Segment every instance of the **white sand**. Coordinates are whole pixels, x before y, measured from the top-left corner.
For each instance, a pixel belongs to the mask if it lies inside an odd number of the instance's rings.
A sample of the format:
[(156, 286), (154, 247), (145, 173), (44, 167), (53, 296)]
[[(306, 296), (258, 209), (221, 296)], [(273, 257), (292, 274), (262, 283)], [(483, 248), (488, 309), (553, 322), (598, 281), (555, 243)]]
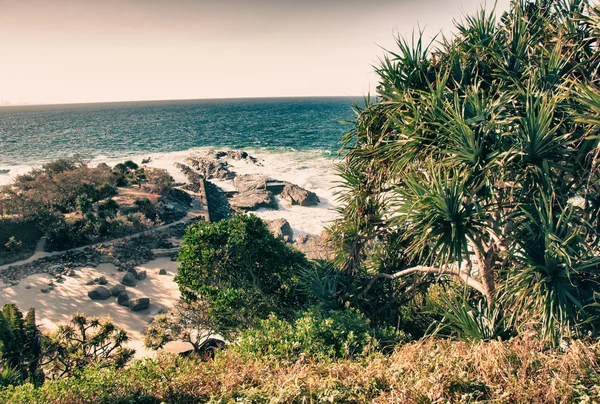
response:
[[(87, 292), (98, 286), (88, 286), (85, 282), (104, 275), (109, 282), (105, 287), (109, 288), (119, 283), (125, 272), (118, 272), (113, 264), (102, 264), (95, 268), (77, 268), (75, 277), (64, 277), (65, 281), (61, 283), (54, 282), (54, 289), (47, 294), (41, 293), (41, 289), (47, 287), (48, 281), (54, 278), (46, 274), (33, 275), (22, 280), (17, 286), (0, 288), (0, 306), (9, 303), (15, 303), (24, 312), (31, 307), (35, 308), (37, 322), (44, 331), (56, 330), (57, 324), (67, 322), (72, 314), (78, 311), (91, 316), (110, 317), (117, 325), (125, 330), (130, 338), (129, 347), (136, 349), (136, 357), (152, 356), (155, 352), (146, 350), (143, 346), (143, 330), (160, 309), (171, 309), (179, 301), (180, 293), (173, 278), (177, 271), (178, 263), (166, 258), (160, 258), (137, 267), (148, 272), (148, 279), (141, 280), (135, 288), (127, 287), (130, 298), (149, 297), (151, 305), (147, 310), (132, 312), (126, 307), (118, 305), (115, 296), (103, 301), (94, 301), (87, 296)], [(160, 268), (166, 268), (168, 275), (157, 275)]]

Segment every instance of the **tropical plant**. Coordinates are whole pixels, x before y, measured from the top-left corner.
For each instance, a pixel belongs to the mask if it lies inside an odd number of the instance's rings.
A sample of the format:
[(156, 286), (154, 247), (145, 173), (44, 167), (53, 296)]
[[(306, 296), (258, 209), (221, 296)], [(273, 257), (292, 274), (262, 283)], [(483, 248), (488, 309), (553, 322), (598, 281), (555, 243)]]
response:
[(382, 280), (413, 279), (398, 294), (417, 282), (427, 282), (449, 276), (459, 279), (469, 288), (478, 292), (484, 307), (500, 307), (499, 315), (514, 310), (534, 321), (543, 336), (554, 342), (567, 335), (579, 335), (597, 324), (596, 300), (600, 269), (598, 245), (600, 217), (598, 158), (600, 90), (597, 86), (600, 57), (597, 38), (600, 33), (600, 8), (584, 0), (513, 0), (510, 11), (501, 16), (499, 24), (494, 12), (483, 11), (457, 24), (457, 36), (426, 45), (420, 34), (410, 42), (398, 39), (399, 51), (386, 53), (376, 71), (380, 77), (377, 98), (355, 107), (357, 116), (352, 128), (344, 137), (345, 162), (338, 167), (343, 181), (340, 189), (341, 217), (331, 228), (338, 246), (337, 264), (348, 273), (367, 278), (366, 290)]
[(124, 346), (128, 340), (126, 332), (117, 326), (109, 319), (101, 319), (94, 317), (89, 317), (80, 313), (75, 313), (69, 323), (59, 325), (58, 329), (44, 338), (44, 353), (43, 364), (53, 377), (73, 376), (89, 367), (105, 368), (114, 366), (119, 367), (123, 366), (132, 358), (135, 351)]
[(35, 322), (35, 310), (30, 308), (25, 317), (15, 304), (6, 304), (0, 313), (0, 367), (2, 371), (2, 379), (6, 381), (6, 384), (13, 384), (16, 376), (19, 383), (28, 382), (38, 384), (43, 378), (40, 368), (41, 352), (41, 334)]

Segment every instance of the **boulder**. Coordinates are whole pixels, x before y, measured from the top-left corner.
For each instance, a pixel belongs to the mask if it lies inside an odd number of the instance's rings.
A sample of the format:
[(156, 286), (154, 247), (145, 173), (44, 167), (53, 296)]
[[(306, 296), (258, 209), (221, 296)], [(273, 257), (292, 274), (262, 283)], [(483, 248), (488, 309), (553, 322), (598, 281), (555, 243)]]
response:
[(160, 275), (167, 275), (167, 270), (163, 268), (164, 269), (160, 269), (158, 273)]
[(95, 281), (100, 285), (106, 285), (108, 283), (107, 279), (103, 276), (101, 277), (100, 277)]
[(118, 296), (124, 292), (125, 292), (126, 288), (124, 285), (116, 285), (110, 288), (110, 292), (112, 296)]
[(303, 253), (310, 259), (333, 260), (334, 254), (330, 247), (327, 235), (324, 233), (320, 235), (303, 235), (297, 236), (294, 246), (295, 248)]
[(287, 183), (281, 192), (280, 197), (291, 205), (310, 206), (314, 206), (318, 205), (320, 201), (318, 197), (314, 192), (310, 191), (291, 183)]
[(139, 311), (144, 310), (148, 308), (150, 303), (150, 299), (148, 298), (136, 298), (134, 299), (130, 299), (129, 302), (129, 307), (131, 311)]
[(128, 294), (125, 290), (125, 292), (123, 292), (117, 296), (117, 301), (119, 305), (124, 306), (129, 306), (129, 301), (130, 299)]
[(111, 295), (111, 293), (107, 288), (103, 286), (100, 286), (88, 292), (88, 297), (93, 300), (104, 300), (108, 299)]
[(137, 286), (137, 282), (136, 275), (133, 275), (135, 274), (131, 272), (127, 272), (121, 281), (122, 284), (126, 286), (133, 287)]
[(240, 192), (260, 190), (266, 190), (268, 182), (274, 181), (273, 179), (265, 175), (259, 174), (245, 174), (235, 177), (232, 183), (236, 190)]
[(136, 279), (138, 280), (142, 280), (147, 278), (147, 272), (144, 270), (137, 272)]
[(277, 209), (277, 203), (273, 195), (270, 191), (258, 190), (253, 191), (246, 191), (235, 194), (229, 201), (232, 208), (236, 210), (249, 211), (256, 210), (260, 208)]
[(287, 242), (292, 242), (293, 238), (293, 231), (289, 223), (286, 219), (274, 219), (276, 220), (267, 221), (268, 228), (275, 237), (280, 240)]
[(47, 288), (42, 288), (40, 291), (40, 292), (45, 294), (49, 293), (51, 289)]
[(229, 170), (228, 165), (226, 162), (219, 161), (214, 158), (198, 156), (189, 156), (184, 161), (189, 165), (195, 169), (197, 173), (208, 179), (218, 179), (227, 180), (235, 178), (235, 174)]

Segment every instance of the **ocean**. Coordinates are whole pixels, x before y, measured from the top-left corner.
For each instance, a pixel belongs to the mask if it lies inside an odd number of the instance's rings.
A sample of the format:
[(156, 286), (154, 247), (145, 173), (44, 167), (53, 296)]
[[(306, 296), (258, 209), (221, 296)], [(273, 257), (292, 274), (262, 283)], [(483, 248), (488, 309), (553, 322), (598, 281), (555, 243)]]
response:
[[(317, 207), (289, 207), (280, 202), (280, 210), (262, 210), (255, 213), (266, 219), (287, 218), (296, 234), (317, 234), (336, 216), (334, 187), (338, 179), (334, 170), (341, 137), (351, 126), (340, 121), (353, 120), (352, 97), (325, 97), (320, 98), (275, 98), (167, 101), (10, 107), (0, 107), (0, 170), (11, 170), (6, 174), (0, 174), (0, 185), (9, 183), (14, 177), (42, 164), (59, 158), (79, 155), (94, 165), (103, 162), (114, 164), (128, 158), (140, 164), (142, 159), (150, 159), (148, 166), (166, 169), (178, 181), (185, 181), (185, 176), (172, 166), (176, 162), (181, 162), (190, 154), (211, 149), (243, 149), (259, 159), (259, 166), (237, 161), (230, 162), (236, 174), (258, 173), (294, 183), (317, 193), (322, 203)], [(215, 182), (225, 190), (233, 190), (231, 182)]]
[(352, 119), (352, 98), (263, 98), (255, 99), (195, 100), (62, 105), (46, 106), (0, 107), (0, 169), (12, 166), (36, 165), (59, 158), (77, 154), (89, 159), (102, 157), (111, 159), (140, 154), (173, 152), (205, 147), (240, 149), (247, 148), (278, 152), (283, 151), (320, 151), (324, 153), (333, 153), (338, 149), (341, 137), (347, 128), (340, 120)]

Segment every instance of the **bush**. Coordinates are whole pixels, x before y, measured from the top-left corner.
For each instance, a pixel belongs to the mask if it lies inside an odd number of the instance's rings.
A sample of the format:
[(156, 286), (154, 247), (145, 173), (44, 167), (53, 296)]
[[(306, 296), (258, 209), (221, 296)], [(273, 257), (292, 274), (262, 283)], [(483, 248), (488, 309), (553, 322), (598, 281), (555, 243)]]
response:
[(281, 360), (296, 361), (300, 356), (323, 359), (328, 358), (351, 358), (358, 355), (364, 355), (374, 350), (395, 345), (404, 339), (402, 334), (390, 328), (372, 328), (367, 318), (356, 310), (350, 308), (343, 310), (324, 310), (314, 307), (301, 313), (295, 321), (291, 322), (279, 319), (273, 315), (259, 323), (257, 327), (242, 332), (240, 336), (231, 349), (254, 356), (267, 356), (271, 355)]
[[(240, 215), (232, 219), (209, 223), (201, 222), (189, 227), (184, 237), (179, 256), (181, 263), (176, 279), (185, 300), (193, 301), (199, 298), (210, 302), (216, 316), (222, 319), (221, 325), (228, 329), (232, 321), (239, 327), (253, 323), (255, 319), (265, 318), (272, 312), (289, 315), (303, 305), (296, 290), (299, 270), (309, 265), (304, 255), (279, 241), (269, 232), (263, 221), (255, 216)], [(226, 319), (229, 314), (233, 315), (231, 320)]]

